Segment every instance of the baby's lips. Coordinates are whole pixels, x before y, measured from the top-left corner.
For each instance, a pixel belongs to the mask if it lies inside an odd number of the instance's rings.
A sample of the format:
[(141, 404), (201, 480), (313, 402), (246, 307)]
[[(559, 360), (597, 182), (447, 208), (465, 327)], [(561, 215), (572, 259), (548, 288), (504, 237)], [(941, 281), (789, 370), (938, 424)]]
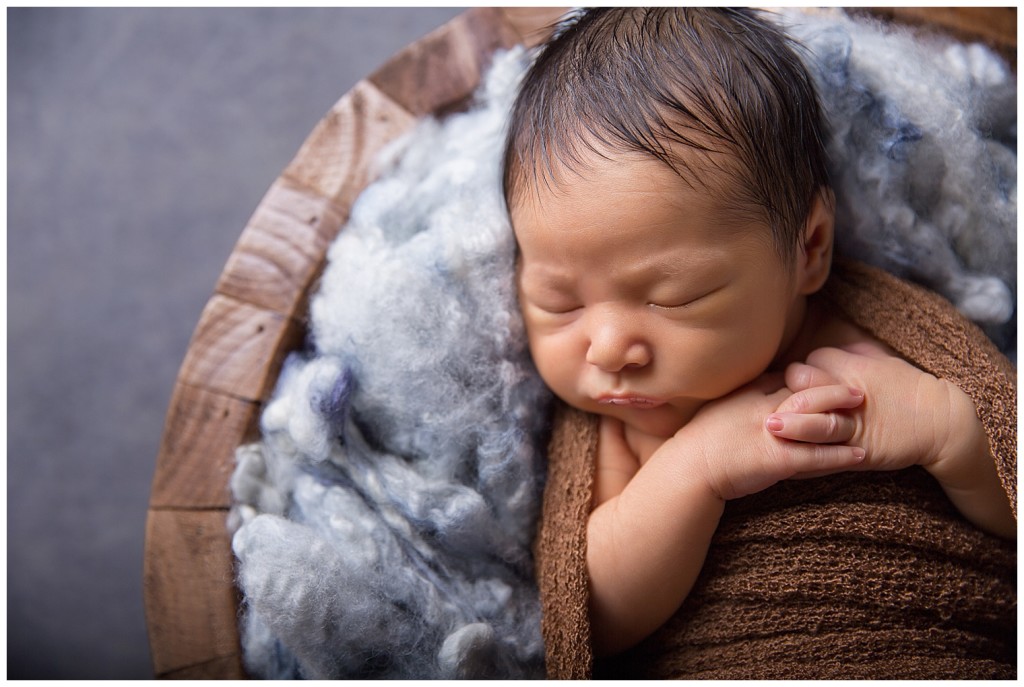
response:
[(598, 398), (597, 403), (604, 405), (608, 405), (625, 406), (639, 408), (654, 408), (663, 404), (662, 402), (648, 397), (633, 395), (607, 395)]

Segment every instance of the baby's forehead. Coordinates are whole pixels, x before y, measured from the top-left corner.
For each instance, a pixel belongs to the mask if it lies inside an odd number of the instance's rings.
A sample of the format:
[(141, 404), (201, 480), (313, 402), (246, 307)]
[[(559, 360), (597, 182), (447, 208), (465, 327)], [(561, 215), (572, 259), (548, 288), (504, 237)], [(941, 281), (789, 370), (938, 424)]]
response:
[(724, 213), (738, 206), (744, 182), (736, 156), (723, 153), (710, 153), (706, 151), (678, 150), (663, 160), (644, 152), (593, 146), (584, 150), (576, 149), (571, 156), (550, 156), (545, 160), (535, 162), (532, 170), (521, 170), (522, 177), (508, 200), (509, 209), (514, 218), (517, 209), (526, 204), (539, 211), (567, 195), (634, 193), (678, 205), (681, 211), (697, 202), (709, 206), (722, 206), (717, 210)]
[(579, 235), (590, 235), (596, 243), (588, 248), (596, 249), (615, 235), (621, 240), (613, 249), (627, 254), (639, 247), (650, 251), (647, 255), (677, 248), (680, 240), (691, 246), (704, 245), (693, 241), (699, 238), (711, 243), (754, 232), (768, 237), (771, 233), (762, 212), (740, 200), (731, 180), (709, 179), (699, 185), (689, 183), (667, 165), (649, 157), (631, 155), (623, 159), (600, 158), (585, 168), (562, 171), (545, 183), (539, 183), (509, 210), (519, 248), (529, 254), (561, 251)]

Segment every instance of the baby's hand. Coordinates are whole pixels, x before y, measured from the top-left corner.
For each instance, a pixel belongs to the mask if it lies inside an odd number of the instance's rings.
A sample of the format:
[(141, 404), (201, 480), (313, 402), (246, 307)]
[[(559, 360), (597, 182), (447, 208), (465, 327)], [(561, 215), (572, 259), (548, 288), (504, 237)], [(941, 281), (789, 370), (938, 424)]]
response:
[(787, 399), (765, 421), (765, 427), (777, 437), (794, 441), (817, 443), (833, 443), (850, 441), (856, 430), (855, 420), (849, 413), (843, 412), (860, 406), (864, 400), (864, 392), (854, 387), (827, 382), (822, 371), (814, 370), (823, 386), (813, 386), (797, 391)]
[[(832, 348), (819, 349), (808, 356), (807, 363), (788, 366), (785, 381), (794, 394), (782, 402), (765, 423), (774, 436), (812, 442), (826, 440), (834, 433), (843, 441), (866, 450), (864, 462), (850, 469), (871, 470), (896, 470), (920, 464), (935, 478), (958, 510), (977, 526), (1000, 537), (1013, 538), (1016, 533), (1016, 521), (991, 455), (987, 437), (972, 399), (954, 384), (927, 373), (876, 346), (861, 344), (844, 350)], [(865, 402), (843, 411), (843, 388), (851, 386), (865, 391)], [(812, 413), (818, 409), (824, 416)]]
[[(847, 349), (825, 348), (812, 352), (805, 363), (794, 363), (786, 369), (786, 384), (793, 393), (766, 419), (766, 427), (777, 437), (799, 441), (823, 442), (846, 441), (865, 450), (868, 456), (861, 469), (894, 470), (918, 464), (928, 467), (938, 461), (950, 444), (950, 430), (961, 423), (952, 423), (950, 385), (871, 344), (858, 344)], [(860, 390), (868, 396), (866, 402), (853, 402)]]
[[(689, 423), (664, 445), (669, 451), (678, 443), (682, 454), (701, 457), (690, 469), (701, 474), (716, 496), (726, 501), (758, 492), (786, 479), (823, 475), (851, 469), (859, 465), (864, 457), (864, 450), (842, 443), (853, 436), (854, 425), (845, 423), (831, 432), (831, 440), (827, 442), (781, 441), (766, 430), (764, 417), (791, 395), (779, 375), (765, 375), (754, 382), (722, 398), (705, 405)], [(828, 405), (828, 399), (851, 404), (852, 400), (840, 401), (833, 391), (807, 393), (807, 399), (819, 405)], [(802, 431), (808, 436), (822, 432), (815, 422), (809, 422)]]

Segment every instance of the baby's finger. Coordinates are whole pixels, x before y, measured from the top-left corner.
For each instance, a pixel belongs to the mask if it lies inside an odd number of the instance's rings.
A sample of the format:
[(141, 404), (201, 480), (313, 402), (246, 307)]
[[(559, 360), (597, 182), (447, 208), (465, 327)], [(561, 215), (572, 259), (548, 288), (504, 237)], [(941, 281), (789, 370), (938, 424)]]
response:
[(776, 410), (776, 413), (798, 413), (811, 414), (840, 409), (851, 409), (859, 406), (864, 401), (864, 392), (854, 387), (836, 384), (825, 386), (816, 386), (793, 394), (784, 400)]
[(841, 413), (826, 412), (813, 414), (774, 413), (766, 419), (765, 427), (773, 436), (800, 442), (820, 444), (830, 444), (846, 442), (853, 438), (857, 429), (856, 420), (852, 417)]
[(799, 362), (788, 365), (785, 371), (785, 384), (791, 391), (796, 392), (819, 386), (835, 385), (838, 381), (828, 373), (817, 367), (804, 363)]
[(862, 448), (835, 444), (812, 444), (788, 443), (779, 447), (785, 455), (791, 469), (791, 476), (795, 478), (805, 478), (813, 476), (821, 476), (843, 471), (856, 470), (864, 464), (866, 453)]
[(866, 363), (872, 360), (883, 360), (894, 356), (887, 354), (885, 349), (878, 345), (866, 342), (858, 342), (841, 348), (825, 347), (814, 350), (806, 357), (805, 364), (821, 370), (827, 374), (831, 374), (838, 370), (841, 377), (848, 379), (848, 375), (862, 369)]

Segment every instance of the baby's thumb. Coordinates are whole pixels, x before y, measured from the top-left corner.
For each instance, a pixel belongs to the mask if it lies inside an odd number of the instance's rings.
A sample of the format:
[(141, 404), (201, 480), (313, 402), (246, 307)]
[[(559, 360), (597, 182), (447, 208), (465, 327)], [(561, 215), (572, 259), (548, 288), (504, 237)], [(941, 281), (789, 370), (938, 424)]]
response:
[(806, 363), (799, 362), (788, 365), (785, 372), (785, 384), (794, 393), (815, 387), (834, 385), (839, 382), (831, 375), (822, 369)]

